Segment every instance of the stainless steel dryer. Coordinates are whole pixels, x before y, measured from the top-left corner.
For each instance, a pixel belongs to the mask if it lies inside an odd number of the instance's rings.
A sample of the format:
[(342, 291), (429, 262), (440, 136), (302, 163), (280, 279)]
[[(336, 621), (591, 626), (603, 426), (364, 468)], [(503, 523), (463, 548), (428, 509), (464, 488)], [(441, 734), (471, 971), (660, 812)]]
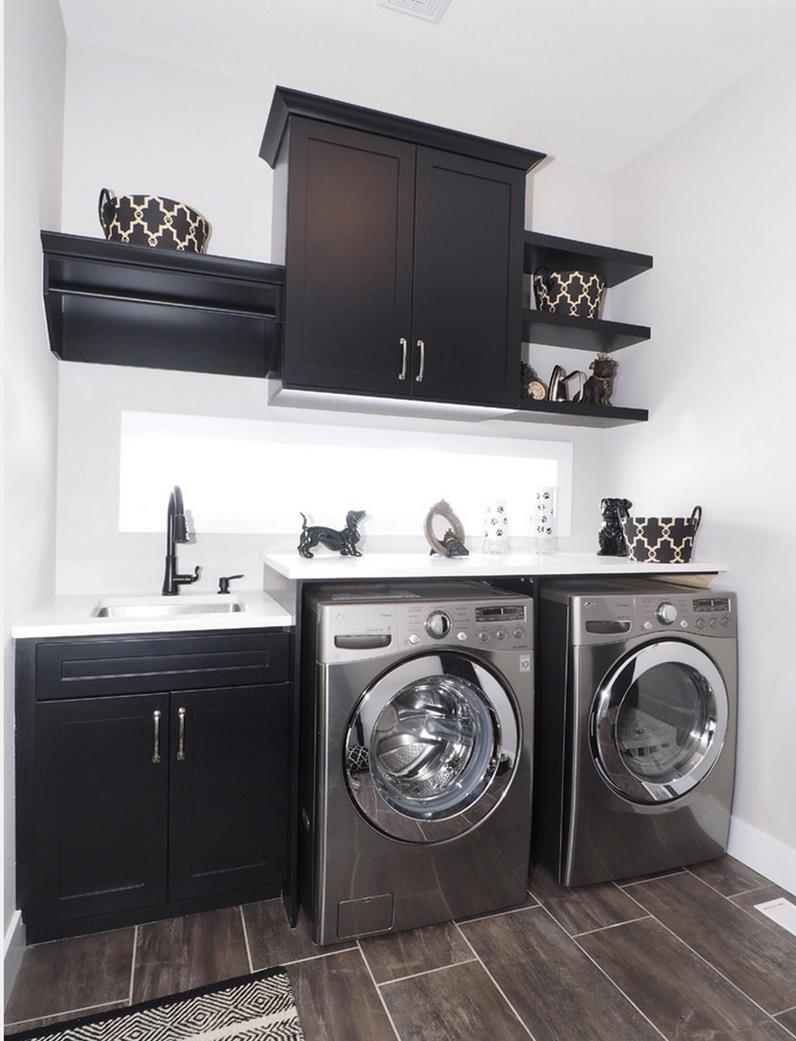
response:
[(391, 930), (399, 930), (490, 911), (525, 901), (530, 843), (533, 692), (531, 599), (498, 591), (484, 583), (465, 582), (446, 585), (410, 584), (400, 588), (333, 586), (318, 588), (305, 599), (302, 728), (302, 812), (300, 873), (302, 903), (313, 924), (313, 939), (320, 944)]
[(537, 805), (533, 852), (563, 885), (574, 886), (635, 876), (718, 857), (726, 851), (734, 782), (737, 696), (737, 629), (735, 595), (629, 578), (616, 585), (562, 582), (545, 584), (538, 601), (540, 665), (537, 724)]

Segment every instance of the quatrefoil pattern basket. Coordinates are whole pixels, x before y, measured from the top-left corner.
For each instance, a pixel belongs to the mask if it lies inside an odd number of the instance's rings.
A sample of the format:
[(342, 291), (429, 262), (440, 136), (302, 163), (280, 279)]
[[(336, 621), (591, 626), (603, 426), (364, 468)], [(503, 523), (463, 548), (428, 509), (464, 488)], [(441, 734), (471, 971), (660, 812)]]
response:
[(152, 195), (126, 195), (114, 196), (106, 187), (100, 191), (98, 207), (100, 222), (107, 240), (118, 242), (186, 252), (201, 253), (205, 251), (211, 230), (209, 222), (204, 216), (185, 204), (168, 198)]
[(689, 563), (692, 559), (695, 538), (701, 522), (702, 508), (696, 505), (690, 517), (631, 517), (626, 512), (619, 515), (627, 548), (628, 558), (632, 561), (667, 564)]
[(572, 271), (550, 271), (544, 268), (540, 268), (535, 272), (533, 282), (537, 308), (541, 311), (553, 314), (559, 314), (575, 317), (598, 318), (601, 304), (606, 286), (605, 280), (595, 273), (576, 270)]

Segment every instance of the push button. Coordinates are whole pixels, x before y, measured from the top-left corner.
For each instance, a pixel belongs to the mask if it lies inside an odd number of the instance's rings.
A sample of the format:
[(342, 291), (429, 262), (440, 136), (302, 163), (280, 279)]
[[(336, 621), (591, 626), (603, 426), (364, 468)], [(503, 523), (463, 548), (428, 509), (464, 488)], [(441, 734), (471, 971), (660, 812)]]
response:
[(457, 634), (457, 639), (462, 642), (466, 641), (468, 638), (466, 631), (459, 631)]
[(420, 637), (415, 633), (411, 633), (408, 638), (408, 642), (413, 645), (417, 645), (420, 641)]

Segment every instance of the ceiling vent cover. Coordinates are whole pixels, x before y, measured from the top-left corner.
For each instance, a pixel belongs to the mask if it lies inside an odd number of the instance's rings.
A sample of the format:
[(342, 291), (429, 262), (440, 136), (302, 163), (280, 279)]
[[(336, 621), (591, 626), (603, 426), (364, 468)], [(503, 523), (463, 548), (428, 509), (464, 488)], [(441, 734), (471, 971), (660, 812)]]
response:
[(432, 22), (439, 22), (450, 4), (451, 0), (379, 0), (380, 5), (396, 11), (411, 15)]

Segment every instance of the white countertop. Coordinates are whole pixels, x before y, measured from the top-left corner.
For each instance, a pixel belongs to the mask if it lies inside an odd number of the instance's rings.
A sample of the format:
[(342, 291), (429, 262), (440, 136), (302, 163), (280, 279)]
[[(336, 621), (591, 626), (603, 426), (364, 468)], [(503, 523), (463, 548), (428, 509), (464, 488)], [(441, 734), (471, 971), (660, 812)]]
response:
[[(99, 595), (58, 596), (32, 610), (11, 628), (14, 639), (37, 637), (87, 636), (172, 632), (176, 633), (206, 630), (242, 629), (293, 626), (293, 616), (263, 591), (242, 592), (223, 597), (217, 596), (218, 601), (230, 599), (239, 601), (242, 610), (218, 615), (212, 613), (166, 617), (126, 619), (116, 617), (98, 618), (93, 615), (100, 603), (129, 604), (173, 603), (177, 598), (173, 597), (147, 596), (123, 597)], [(214, 601), (216, 596), (186, 592), (179, 595), (179, 601)]]
[(626, 558), (602, 557), (592, 553), (559, 553), (543, 556), (524, 551), (496, 554), (471, 553), (468, 557), (445, 558), (420, 552), (369, 552), (358, 558), (344, 557), (319, 550), (317, 556), (310, 560), (303, 558), (295, 551), (288, 552), (263, 553), (265, 567), (290, 580), (362, 579), (483, 577), (520, 575), (535, 576), (660, 574), (664, 575), (712, 573), (726, 571), (727, 564), (698, 560), (692, 563), (666, 565), (630, 562)]

